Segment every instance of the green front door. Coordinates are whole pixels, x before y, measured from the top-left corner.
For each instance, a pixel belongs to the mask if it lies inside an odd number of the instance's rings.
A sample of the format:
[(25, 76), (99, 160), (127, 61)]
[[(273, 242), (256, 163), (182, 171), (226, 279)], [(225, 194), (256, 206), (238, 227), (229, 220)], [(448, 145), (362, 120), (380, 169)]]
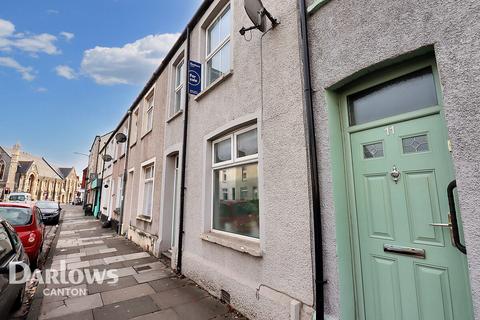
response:
[[(423, 85), (427, 88), (430, 84), (434, 88), (431, 70), (414, 75), (352, 98), (349, 107), (351, 128), (347, 128), (351, 155), (353, 201), (355, 219), (358, 231), (358, 276), (363, 297), (365, 320), (388, 320), (393, 319), (412, 320), (473, 319), (472, 306), (466, 256), (453, 246), (449, 229), (431, 224), (448, 224), (449, 208), (447, 194), (447, 185), (455, 179), (442, 112), (438, 106), (430, 107), (438, 102), (432, 95), (430, 104), (420, 101), (416, 111), (407, 110), (408, 118), (399, 112), (403, 102), (410, 104), (406, 82), (415, 80), (410, 89), (417, 90)], [(396, 95), (391, 92), (395, 86), (401, 88), (396, 107), (383, 114), (378, 109), (389, 103), (388, 98)], [(368, 110), (370, 103), (379, 105), (375, 108)], [(370, 120), (370, 114), (362, 115), (365, 110), (374, 114)], [(383, 94), (382, 101), (376, 99)]]

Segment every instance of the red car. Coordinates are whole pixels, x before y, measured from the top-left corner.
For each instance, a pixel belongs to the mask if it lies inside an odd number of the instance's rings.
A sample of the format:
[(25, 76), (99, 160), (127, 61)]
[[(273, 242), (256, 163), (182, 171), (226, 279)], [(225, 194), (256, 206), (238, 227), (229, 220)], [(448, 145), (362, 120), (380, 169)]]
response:
[(33, 270), (38, 266), (38, 262), (43, 245), (45, 227), (42, 220), (42, 216), (40, 210), (35, 206), (27, 204), (13, 203), (0, 203), (0, 217), (8, 221), (13, 226), (23, 245), (26, 253), (28, 255), (30, 262), (30, 266)]

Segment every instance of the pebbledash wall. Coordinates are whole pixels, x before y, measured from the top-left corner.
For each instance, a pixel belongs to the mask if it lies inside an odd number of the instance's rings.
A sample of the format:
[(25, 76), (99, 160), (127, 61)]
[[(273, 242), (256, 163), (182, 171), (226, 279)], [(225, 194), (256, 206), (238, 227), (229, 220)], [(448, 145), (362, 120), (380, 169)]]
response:
[(441, 82), (445, 114), (448, 131), (453, 147), (453, 156), (468, 256), (472, 295), (476, 318), (480, 318), (480, 253), (478, 249), (480, 245), (480, 210), (478, 204), (480, 197), (480, 155), (478, 146), (480, 139), (478, 132), (480, 97), (478, 82), (480, 78), (480, 25), (477, 20), (480, 15), (480, 2), (475, 0), (438, 2), (430, 0), (412, 1), (363, 1), (345, 0), (320, 1), (309, 1), (310, 14), (308, 22), (311, 56), (319, 163), (323, 207), (325, 278), (328, 282), (325, 287), (326, 313), (337, 319), (352, 319), (354, 305), (353, 292), (344, 280), (352, 277), (347, 268), (349, 258), (344, 248), (345, 241), (341, 236), (341, 226), (334, 224), (341, 214), (335, 211), (333, 183), (332, 144), (336, 138), (328, 135), (329, 121), (336, 121), (329, 112), (327, 100), (329, 92), (334, 92), (338, 88), (365, 74), (405, 60), (415, 60), (418, 55), (427, 54), (435, 58)]
[[(207, 64), (206, 31), (214, 20), (223, 15), (228, 5), (231, 13), (229, 68), (212, 85), (204, 86), (199, 96), (190, 95), (186, 151), (185, 202), (182, 257), (182, 272), (219, 298), (224, 290), (230, 294), (232, 306), (252, 319), (310, 319), (314, 302), (310, 204), (304, 120), (298, 1), (263, 1), (266, 8), (281, 20), (281, 24), (263, 35), (256, 30), (241, 37), (237, 32), (241, 27), (250, 25), (241, 0), (214, 0), (196, 15), (190, 37), (190, 59), (202, 64), (204, 73)], [(308, 21), (317, 145), (321, 188), (325, 283), (325, 311), (330, 319), (354, 319), (355, 300), (348, 260), (348, 239), (344, 238), (345, 226), (336, 210), (334, 189), (336, 164), (332, 162), (332, 151), (340, 140), (331, 134), (331, 124), (336, 120), (327, 101), (337, 89), (370, 72), (426, 54), (435, 58), (441, 81), (445, 114), (452, 146), (470, 268), (471, 285), (476, 316), (480, 317), (480, 274), (479, 265), (480, 213), (476, 202), (480, 197), (480, 179), (477, 126), (480, 94), (476, 87), (480, 78), (479, 23), (474, 19), (480, 15), (479, 1), (447, 1), (440, 5), (435, 1), (368, 1), (310, 0)], [(156, 255), (171, 254), (172, 269), (177, 267), (181, 165), (175, 170), (177, 161), (182, 163), (185, 116), (183, 99), (180, 110), (175, 109), (175, 93), (182, 84), (176, 82), (176, 71), (182, 62), (186, 65), (188, 43), (183, 36), (153, 76), (130, 109), (132, 118), (123, 227), (123, 234)], [(258, 158), (259, 240), (212, 231), (213, 176), (212, 147), (214, 143), (245, 128), (257, 128)], [(154, 165), (154, 186), (151, 218), (146, 217), (142, 209), (145, 167)], [(152, 131), (145, 130), (147, 112), (150, 108), (150, 97), (154, 98)]]
[[(246, 15), (242, 1), (215, 1), (196, 25), (191, 34), (191, 60), (202, 63), (205, 67), (206, 29), (229, 5), (232, 23), (230, 38), (231, 70), (190, 100), (186, 171), (185, 232), (183, 254), (183, 273), (218, 297), (223, 289), (230, 294), (233, 306), (252, 319), (289, 319), (291, 304), (298, 303), (304, 320), (310, 317), (313, 300), (312, 259), (310, 237), (310, 208), (305, 139), (303, 121), (302, 75), (301, 71), (297, 6), (295, 1), (264, 1), (264, 5), (281, 20), (281, 24), (263, 35), (257, 31), (247, 32), (245, 38), (238, 33), (242, 26), (249, 26), (251, 22)], [(258, 189), (260, 209), (259, 241), (241, 238), (227, 233), (219, 234), (212, 231), (212, 142), (234, 132), (252, 126), (257, 126), (258, 148)]]
[[(311, 319), (314, 304), (309, 190), (303, 112), (302, 77), (300, 58), (298, 11), (296, 1), (264, 1), (265, 6), (281, 19), (281, 24), (264, 34), (257, 31), (247, 32), (244, 38), (238, 32), (241, 27), (251, 25), (240, 0), (217, 0), (205, 2), (190, 25), (190, 59), (203, 65), (203, 88), (199, 96), (190, 95), (186, 155), (185, 198), (182, 261), (182, 273), (191, 278), (214, 295), (220, 298), (223, 290), (229, 294), (231, 306), (253, 319)], [(181, 94), (179, 105), (175, 101), (176, 93), (186, 90), (187, 43), (186, 37), (182, 37), (137, 98), (127, 114), (113, 133), (109, 143), (115, 142), (116, 133), (121, 132), (128, 118), (132, 116), (122, 234), (159, 257), (162, 253), (171, 256), (172, 268), (177, 269), (181, 177), (185, 115), (185, 93)], [(251, 143), (255, 130), (258, 152), (239, 159), (237, 170), (241, 178), (238, 186), (229, 186), (224, 198), (226, 203), (241, 199), (259, 205), (259, 223), (249, 222), (253, 237), (241, 236), (227, 232), (216, 232), (212, 230), (213, 190), (214, 172), (212, 154), (213, 145), (219, 138), (234, 137), (246, 131)], [(207, 51), (207, 30), (222, 16), (226, 17), (226, 37), (220, 46), (228, 45), (230, 49), (223, 50), (223, 74), (212, 83), (206, 85)], [(145, 168), (154, 165), (154, 189), (151, 217), (144, 212)], [(107, 172), (114, 182), (123, 171), (118, 159)], [(103, 189), (103, 196), (115, 203), (118, 187), (112, 182), (110, 191)], [(148, 114), (153, 100), (153, 123), (148, 131)], [(177, 71), (183, 63), (182, 78), (177, 83)], [(226, 231), (232, 226), (227, 223), (223, 226)], [(112, 220), (119, 220), (118, 216), (112, 215)], [(229, 179), (236, 174), (229, 172)]]

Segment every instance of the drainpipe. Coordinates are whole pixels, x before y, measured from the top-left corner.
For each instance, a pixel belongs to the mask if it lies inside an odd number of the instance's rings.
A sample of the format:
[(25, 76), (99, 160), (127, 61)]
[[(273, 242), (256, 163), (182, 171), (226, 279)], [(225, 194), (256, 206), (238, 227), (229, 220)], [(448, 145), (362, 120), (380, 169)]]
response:
[(181, 275), (182, 269), (182, 254), (184, 226), (185, 197), (185, 187), (186, 165), (187, 145), (188, 121), (189, 100), (188, 83), (188, 73), (190, 57), (190, 26), (187, 26), (187, 31), (186, 42), (187, 46), (186, 51), (186, 65), (187, 63), (185, 82), (185, 92), (184, 121), (183, 136), (181, 166), (180, 204), (179, 223), (178, 245), (177, 252), (177, 263), (176, 272)]
[(132, 110), (129, 110), (128, 112), (129, 122), (128, 120), (127, 140), (126, 142), (125, 161), (123, 179), (122, 197), (120, 213), (119, 226), (117, 233), (121, 236), (123, 223), (124, 214), (124, 210), (125, 200), (126, 190), (128, 170), (128, 163), (130, 146), (130, 138), (131, 130), (132, 118), (131, 113), (132, 115)]
[[(100, 217), (101, 209), (101, 205), (102, 195), (104, 183), (103, 179), (104, 179), (105, 164), (106, 162), (104, 159), (104, 157), (102, 157), (102, 168), (101, 183), (98, 200), (99, 206), (100, 206), (99, 210), (99, 217), (96, 218), (98, 218)], [(107, 148), (105, 145), (104, 155), (106, 155), (107, 149)], [(97, 179), (98, 181), (98, 176)], [(98, 156), (100, 156), (99, 154)], [(97, 160), (98, 162), (98, 159)]]
[(309, 177), (312, 190), (312, 198), (313, 230), (314, 252), (314, 275), (315, 307), (317, 319), (324, 319), (324, 291), (323, 254), (322, 231), (321, 208), (318, 168), (314, 115), (312, 96), (313, 94), (311, 79), (310, 64), (310, 53), (307, 22), (307, 12), (305, 0), (298, 0), (300, 12), (301, 42), (303, 72), (304, 108), (307, 151), (309, 164)]

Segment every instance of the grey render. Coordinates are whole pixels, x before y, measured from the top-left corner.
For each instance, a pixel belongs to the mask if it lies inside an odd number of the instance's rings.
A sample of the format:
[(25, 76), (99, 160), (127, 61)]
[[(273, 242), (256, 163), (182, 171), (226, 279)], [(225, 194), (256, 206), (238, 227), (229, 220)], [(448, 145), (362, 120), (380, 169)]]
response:
[(328, 281), (325, 292), (326, 302), (326, 312), (336, 318), (340, 318), (339, 278), (335, 228), (335, 213), (333, 198), (330, 146), (325, 90), (335, 88), (365, 73), (397, 61), (405, 56), (414, 54), (422, 48), (431, 47), (436, 59), (443, 89), (444, 107), (449, 135), (453, 145), (453, 156), (459, 191), (460, 202), (469, 262), (472, 291), (476, 318), (480, 317), (480, 253), (478, 249), (480, 245), (480, 210), (477, 203), (480, 198), (480, 157), (478, 146), (480, 139), (478, 133), (480, 94), (478, 89), (480, 54), (480, 25), (477, 20), (480, 15), (480, 1), (445, 1), (441, 3), (432, 0), (410, 1), (355, 1), (351, 0), (339, 1), (334, 0), (328, 2), (310, 16), (308, 23), (309, 29), (317, 135), (322, 205), (323, 209), (325, 277)]
[[(186, 193), (183, 259), (183, 273), (217, 297), (223, 289), (231, 294), (233, 306), (251, 319), (290, 319), (291, 303), (301, 305), (300, 319), (309, 319), (314, 301), (309, 186), (304, 124), (299, 16), (297, 1), (263, 1), (266, 7), (282, 20), (279, 26), (263, 35), (253, 31), (249, 42), (236, 31), (251, 24), (243, 11), (243, 1), (233, 0), (232, 4), (233, 24), (231, 37), (232, 51), (232, 71), (211, 88), (205, 88), (198, 97), (190, 96), (186, 166)], [(332, 169), (326, 98), (326, 90), (334, 90), (363, 74), (428, 50), (436, 57), (442, 83), (447, 126), (454, 148), (453, 154), (458, 182), (466, 242), (469, 249), (470, 276), (476, 316), (480, 318), (480, 272), (479, 233), (480, 213), (475, 200), (480, 198), (478, 139), (475, 126), (479, 123), (478, 109), (480, 94), (475, 88), (480, 77), (479, 24), (475, 19), (480, 15), (480, 3), (473, 1), (447, 1), (441, 5), (431, 0), (393, 2), (385, 0), (376, 1), (330, 0), (308, 17), (311, 53), (315, 116), (323, 217), (323, 229), (326, 312), (331, 319), (341, 319), (339, 262), (332, 183)], [(172, 157), (182, 154), (184, 113), (171, 114), (174, 66), (185, 57), (186, 43), (182, 43), (167, 62), (166, 66), (146, 91), (155, 90), (155, 111), (153, 131), (142, 136), (144, 97), (140, 97), (138, 105), (133, 105), (130, 111), (140, 110), (136, 143), (130, 143), (131, 157), (127, 165), (129, 172), (133, 172), (133, 181), (127, 180), (123, 231), (133, 240), (158, 255), (169, 248), (173, 190), (171, 185)], [(241, 127), (256, 121), (259, 130), (260, 244), (239, 242), (234, 239), (215, 240), (210, 231), (211, 170), (210, 165), (211, 141), (232, 129)], [(151, 222), (137, 219), (141, 163), (155, 158), (154, 212)], [(191, 60), (205, 63), (205, 28), (228, 1), (215, 0), (191, 32)], [(178, 247), (172, 249), (172, 268), (176, 267)], [(250, 250), (238, 250), (246, 245)]]

